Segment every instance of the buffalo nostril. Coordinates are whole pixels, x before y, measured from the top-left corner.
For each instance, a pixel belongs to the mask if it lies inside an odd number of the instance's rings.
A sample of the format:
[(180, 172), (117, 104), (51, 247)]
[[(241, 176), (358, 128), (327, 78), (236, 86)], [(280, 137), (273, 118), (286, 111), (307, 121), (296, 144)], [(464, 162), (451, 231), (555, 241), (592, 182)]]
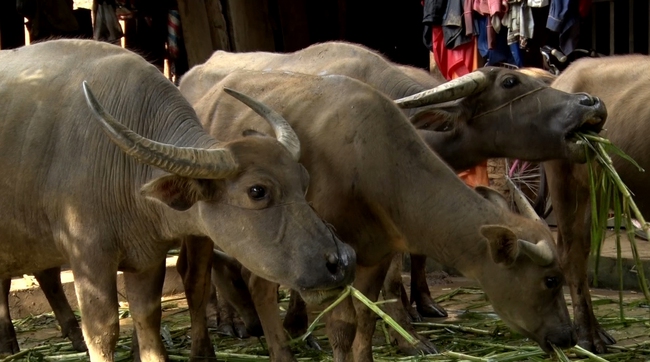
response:
[(329, 253), (325, 255), (326, 261), (326, 267), (331, 274), (336, 274), (338, 270), (339, 264), (339, 258), (337, 254), (335, 253)]
[(598, 99), (591, 96), (588, 94), (584, 93), (580, 95), (579, 104), (585, 106), (593, 106), (597, 104), (598, 103)]

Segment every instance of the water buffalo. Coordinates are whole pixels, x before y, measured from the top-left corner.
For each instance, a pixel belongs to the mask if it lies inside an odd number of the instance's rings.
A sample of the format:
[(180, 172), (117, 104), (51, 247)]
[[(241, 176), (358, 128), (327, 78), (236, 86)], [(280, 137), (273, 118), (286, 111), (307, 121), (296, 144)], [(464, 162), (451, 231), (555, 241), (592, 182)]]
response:
[[(465, 90), (452, 92), (459, 101), (432, 106), (424, 102), (416, 102), (403, 109), (427, 144), (458, 172), (472, 167), (490, 158), (507, 157), (535, 161), (563, 158), (584, 159), (583, 150), (566, 137), (573, 131), (583, 126), (598, 130), (606, 115), (604, 108), (597, 99), (584, 95), (569, 95), (546, 88), (544, 83), (516, 71), (499, 68), (484, 68), (468, 79), (463, 78)], [(342, 42), (327, 42), (313, 45), (299, 51), (284, 54), (263, 52), (233, 53), (222, 51), (216, 51), (203, 67), (195, 68), (190, 74), (215, 69), (284, 70), (316, 75), (329, 74), (346, 75), (364, 82), (394, 99), (398, 99), (420, 93), (440, 85), (444, 79), (431, 76), (421, 69), (392, 63), (376, 52), (359, 45)], [(412, 266), (411, 291), (411, 302), (415, 302), (419, 314), (428, 317), (446, 316), (445, 311), (434, 302), (430, 295), (426, 281), (424, 256), (411, 255)], [(395, 288), (401, 282), (401, 275), (392, 272), (386, 280), (386, 289)], [(201, 82), (211, 83), (210, 73), (200, 76)], [(414, 317), (419, 317), (410, 309), (408, 300), (406, 306)], [(407, 347), (404, 340), (398, 338), (401, 347)], [(400, 272), (397, 266), (390, 271)]]
[[(473, 76), (463, 80), (464, 86), (453, 91), (453, 99), (443, 93), (440, 98), (459, 101), (432, 106), (428, 105), (436, 102), (434, 96), (404, 107), (409, 118), (425, 141), (455, 170), (464, 170), (490, 158), (508, 157), (536, 161), (564, 158), (584, 159), (583, 149), (566, 136), (576, 129), (590, 124), (595, 127), (602, 123), (603, 107), (597, 99), (585, 95), (577, 96), (548, 89), (537, 79), (509, 69), (489, 67), (482, 68)], [(414, 68), (391, 63), (378, 53), (360, 45), (342, 42), (325, 42), (291, 53), (250, 52), (240, 53), (217, 51), (205, 62), (204, 66), (194, 69), (195, 74), (213, 68), (286, 71), (318, 75), (335, 74), (346, 75), (366, 83), (395, 100), (419, 93), (440, 85), (443, 81)], [(211, 80), (209, 74), (204, 74), (200, 79), (208, 84)], [(518, 97), (523, 98), (521, 102), (508, 103)]]
[[(650, 77), (650, 57), (638, 55), (597, 58), (582, 58), (571, 65), (551, 84), (555, 88), (569, 92), (588, 92), (601, 98), (607, 107), (609, 116), (602, 134), (638, 162), (647, 172), (641, 173), (630, 163), (617, 156), (612, 157), (616, 170), (634, 195), (635, 202), (646, 219), (650, 216), (650, 165), (650, 146), (645, 137), (650, 131), (650, 94), (646, 88)], [(544, 163), (554, 210), (558, 221), (558, 249), (562, 266), (566, 274), (567, 282), (570, 287), (579, 345), (586, 349), (601, 353), (606, 352), (606, 346), (615, 342), (598, 323), (593, 313), (587, 276), (587, 263), (590, 250), (590, 236), (591, 207), (587, 166), (559, 160)]]
[[(451, 167), (459, 171), (475, 165), (491, 157), (508, 157), (524, 159), (532, 161), (567, 157), (583, 159), (582, 150), (566, 138), (572, 131), (582, 126), (598, 130), (606, 115), (604, 108), (598, 100), (588, 96), (571, 96), (545, 88), (543, 83), (520, 72), (498, 68), (486, 68), (470, 77), (465, 91), (453, 92), (458, 101), (434, 106), (426, 105), (403, 109), (422, 137)], [(362, 46), (341, 42), (328, 42), (314, 45), (296, 52), (284, 54), (261, 52), (239, 53), (216, 51), (203, 67), (195, 68), (193, 72), (217, 68), (227, 69), (284, 70), (312, 74), (342, 74), (361, 80), (394, 99), (406, 97), (439, 86), (445, 79), (432, 76), (420, 69), (391, 63), (378, 53)], [(411, 302), (415, 302), (419, 314), (429, 317), (446, 316), (446, 312), (432, 300), (426, 281), (424, 257), (412, 255)], [(410, 303), (404, 295), (399, 264), (391, 269), (385, 285), (386, 290), (400, 289), (405, 306), (414, 318), (420, 317), (410, 307)], [(405, 350), (411, 347), (397, 335), (400, 347)], [(291, 308), (287, 314), (290, 321), (294, 313)], [(210, 83), (209, 73), (202, 80)], [(522, 97), (522, 102), (507, 103)], [(511, 107), (500, 107), (506, 103)], [(402, 263), (397, 257), (394, 262)]]
[[(237, 92), (230, 93), (265, 116), (277, 137), (236, 137), (220, 143), (203, 129), (195, 112), (173, 84), (141, 57), (114, 45), (86, 40), (56, 40), (0, 52), (0, 138), (4, 151), (0, 163), (3, 170), (0, 198), (4, 206), (0, 212), (0, 278), (48, 270), (68, 263), (72, 269), (77, 297), (83, 318), (82, 328), (91, 361), (112, 361), (119, 328), (117, 308), (116, 271), (123, 270), (130, 309), (140, 345), (140, 358), (147, 361), (166, 360), (166, 353), (160, 337), (160, 301), (166, 252), (183, 240), (189, 249), (208, 244), (207, 254), (216, 245), (265, 278), (294, 286), (309, 299), (326, 298), (337, 293), (352, 280), (356, 255), (350, 247), (340, 242), (304, 199), (310, 175), (297, 161), (301, 145), (291, 127), (281, 118), (269, 116), (267, 107)], [(205, 346), (206, 353), (214, 353), (207, 337), (194, 336), (193, 343)]]
[[(225, 139), (251, 133), (269, 133), (268, 129), (251, 113), (224, 97), (223, 87), (241, 90), (261, 99), (289, 121), (303, 143), (301, 161), (312, 175), (307, 198), (320, 215), (332, 225), (340, 237), (355, 248), (357, 259), (355, 286), (373, 300), (377, 299), (387, 270), (395, 253), (411, 252), (432, 257), (479, 281), (499, 314), (508, 325), (535, 340), (547, 351), (552, 343), (566, 347), (574, 343), (574, 334), (561, 291), (562, 273), (557, 263), (551, 232), (543, 224), (513, 214), (468, 188), (444, 162), (429, 148), (394, 102), (372, 87), (349, 77), (337, 75), (317, 76), (286, 72), (219, 71), (203, 65), (196, 67), (181, 80), (180, 89), (194, 107), (206, 128)], [(334, 310), (327, 323), (328, 334), (335, 352), (334, 360), (372, 361), (371, 340), (376, 320), (364, 306), (355, 311), (350, 299)], [(408, 317), (403, 312), (398, 318), (403, 324)]]

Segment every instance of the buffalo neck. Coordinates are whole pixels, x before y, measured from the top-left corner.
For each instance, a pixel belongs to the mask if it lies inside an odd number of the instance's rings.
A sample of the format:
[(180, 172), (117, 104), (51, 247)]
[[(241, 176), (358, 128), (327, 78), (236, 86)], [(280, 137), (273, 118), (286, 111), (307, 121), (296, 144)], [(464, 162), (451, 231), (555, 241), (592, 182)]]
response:
[[(152, 77), (146, 79), (128, 80), (128, 82), (139, 82), (137, 86), (155, 91), (141, 92), (128, 99), (115, 97), (106, 99), (104, 106), (109, 113), (131, 130), (144, 137), (157, 142), (181, 147), (200, 148), (213, 148), (218, 143), (202, 127), (193, 109), (185, 99), (180, 96), (172, 83), (163, 78)], [(190, 212), (178, 212), (153, 200), (148, 200), (140, 195), (140, 187), (158, 177), (166, 173), (151, 166), (143, 164), (127, 155), (110, 141), (97, 126), (93, 128), (100, 146), (94, 152), (106, 152), (100, 156), (110, 160), (108, 167), (98, 162), (91, 167), (98, 180), (115, 180), (109, 184), (104, 185), (101, 194), (109, 198), (117, 198), (117, 202), (107, 203), (111, 205), (138, 205), (129, 209), (132, 214), (124, 217), (141, 221), (132, 223), (143, 238), (154, 238), (171, 239), (186, 235), (192, 225)], [(150, 230), (157, 230), (159, 235), (151, 235)], [(121, 214), (122, 210), (116, 209), (112, 213)], [(138, 217), (139, 212), (148, 217)]]
[[(399, 235), (400, 240), (394, 241), (397, 251), (409, 252), (429, 256), (448, 266), (454, 267), (470, 278), (479, 267), (474, 261), (484, 259), (486, 250), (484, 240), (478, 231), (482, 225), (497, 224), (507, 224), (506, 212), (495, 204), (485, 199), (462, 182), (452, 170), (430, 150), (411, 128), (411, 135), (404, 137), (395, 137), (391, 143), (378, 149), (369, 150), (372, 154), (359, 156), (363, 158), (369, 172), (363, 176), (368, 185), (361, 188), (368, 191), (365, 197), (371, 208), (384, 220), (384, 227), (394, 235)], [(394, 127), (392, 135), (401, 133)], [(367, 137), (373, 137), (372, 132), (368, 130)], [(383, 131), (376, 127), (373, 131)]]
[(489, 158), (479, 152), (481, 140), (471, 136), (467, 133), (457, 129), (447, 132), (438, 132), (418, 129), (417, 132), (427, 145), (445, 162), (453, 169), (459, 172), (468, 169), (477, 165)]

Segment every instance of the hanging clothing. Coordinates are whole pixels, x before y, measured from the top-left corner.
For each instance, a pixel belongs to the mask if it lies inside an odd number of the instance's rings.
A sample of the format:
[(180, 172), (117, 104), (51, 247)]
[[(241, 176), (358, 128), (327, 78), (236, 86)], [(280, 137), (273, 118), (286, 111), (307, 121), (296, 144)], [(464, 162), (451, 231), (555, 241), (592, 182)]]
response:
[[(477, 186), (489, 186), (489, 179), (488, 172), (487, 161), (485, 161), (474, 167), (464, 171), (460, 172), (457, 174), (468, 186), (473, 188)], [(473, 57), (474, 61), (471, 68), (472, 72), (478, 68), (477, 60), (478, 58), (478, 48), (474, 46), (473, 53)], [(460, 75), (456, 74), (452, 74), (452, 79)]]
[(544, 7), (549, 5), (549, 1), (551, 0), (527, 0), (527, 5), (530, 7), (535, 7), (539, 8)]
[(463, 171), (457, 174), (467, 185), (473, 188), (477, 186), (489, 186), (489, 177), (488, 172), (487, 161), (485, 161), (480, 164), (468, 170)]
[(423, 37), (423, 42), (427, 49), (431, 50), (433, 49), (432, 38), (432, 31), (433, 27), (442, 25), (443, 20), (447, 7), (447, 0), (422, 0), (423, 10), (423, 18), (422, 22), (424, 26)]
[(508, 28), (507, 39), (508, 45), (518, 43), (521, 48), (525, 48), (528, 40), (533, 38), (534, 28), (534, 21), (532, 11), (525, 0), (515, 0), (509, 4), (509, 8), (502, 21), (503, 25)]
[[(489, 32), (495, 32), (488, 21), (488, 16), (475, 17), (475, 28), (479, 30), (477, 38), (477, 45), (479, 54), (486, 59), (486, 66), (496, 65), (500, 63), (507, 63), (515, 65), (519, 67), (523, 67), (523, 59), (520, 53), (520, 49), (519, 44), (515, 43), (510, 45), (507, 44), (507, 28), (503, 27), (500, 33), (493, 35), (494, 39), (489, 39)], [(489, 42), (493, 40), (493, 45), (490, 49)]]
[(579, 14), (581, 18), (584, 18), (588, 16), (590, 12), (592, 5), (593, 1), (591, 0), (580, 0), (579, 3)]
[(508, 0), (474, 0), (472, 5), (473, 10), (482, 15), (498, 16), (501, 17), (504, 15), (508, 8)]
[(580, 27), (580, 0), (551, 0), (549, 14), (547, 22), (547, 28), (555, 32), (559, 32), (559, 46), (561, 51), (567, 55), (574, 51), (578, 44)]
[(474, 38), (467, 42), (453, 49), (449, 49), (445, 46), (443, 30), (439, 25), (432, 28), (433, 38), (433, 52), (435, 61), (438, 68), (447, 81), (453, 78), (453, 74), (462, 75), (469, 74), (474, 68), (474, 49), (476, 45)]
[(465, 34), (469, 36), (473, 36), (477, 35), (473, 27), (474, 23), (473, 10), (473, 0), (464, 0), (463, 7), (463, 14), (465, 29)]
[(489, 49), (493, 49), (496, 45), (496, 35), (500, 32), (501, 24), (501, 18), (504, 16), (508, 9), (508, 4), (507, 0), (473, 0), (473, 10), (480, 15), (487, 16), (488, 22), (487, 31), (488, 47)]
[(473, 36), (467, 36), (464, 29), (465, 25), (463, 10), (463, 0), (448, 0), (445, 14), (443, 18), (442, 27), (444, 38), (444, 44), (447, 49), (454, 49), (473, 40)]

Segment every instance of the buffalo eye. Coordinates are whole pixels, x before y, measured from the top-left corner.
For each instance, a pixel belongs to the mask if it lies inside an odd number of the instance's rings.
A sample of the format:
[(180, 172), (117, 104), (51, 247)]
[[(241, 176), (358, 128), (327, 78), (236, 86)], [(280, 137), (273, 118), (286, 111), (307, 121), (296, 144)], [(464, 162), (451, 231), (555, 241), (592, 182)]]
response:
[(250, 187), (248, 191), (249, 196), (254, 200), (261, 200), (265, 198), (267, 194), (267, 191), (265, 187), (259, 185), (255, 185), (255, 186)]
[(504, 79), (502, 83), (502, 86), (507, 89), (509, 89), (513, 87), (519, 83), (518, 79), (515, 77), (509, 77), (505, 79)]
[(557, 288), (560, 284), (560, 281), (558, 277), (546, 277), (545, 280), (545, 286), (549, 289), (553, 289)]

